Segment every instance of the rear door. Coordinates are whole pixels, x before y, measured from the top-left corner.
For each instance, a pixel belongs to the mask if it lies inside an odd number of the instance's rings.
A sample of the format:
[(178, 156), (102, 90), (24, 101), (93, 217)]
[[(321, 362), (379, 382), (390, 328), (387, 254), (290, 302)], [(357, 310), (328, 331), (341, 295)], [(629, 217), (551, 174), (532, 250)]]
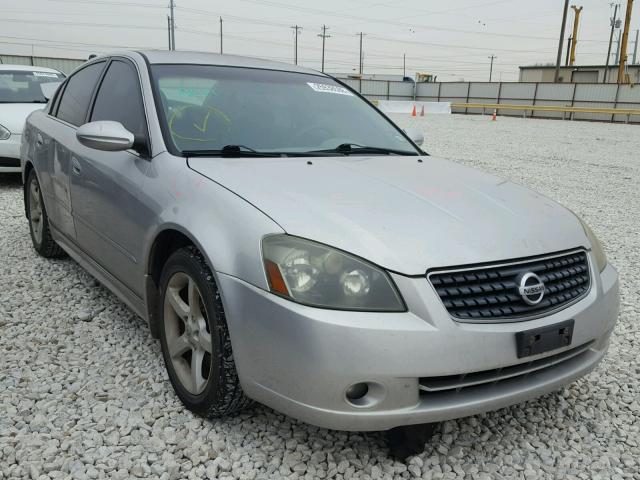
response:
[(110, 120), (119, 122), (136, 137), (134, 149), (117, 152), (106, 152), (85, 147), (76, 140), (72, 169), (71, 196), (78, 244), (93, 259), (118, 280), (139, 296), (143, 297), (143, 236), (153, 219), (143, 188), (150, 163), (148, 156), (149, 149), (148, 130), (139, 77), (137, 70), (133, 63), (123, 58), (114, 58), (110, 62), (97, 90), (88, 121)]
[(106, 65), (104, 60), (90, 64), (75, 72), (67, 80), (62, 91), (58, 93), (46, 123), (46, 127), (35, 132), (36, 149), (35, 154), (39, 174), (43, 177), (43, 192), (54, 202), (47, 202), (51, 224), (70, 240), (75, 241), (76, 235), (72, 213), (70, 181), (74, 149), (77, 145), (76, 134), (77, 127), (85, 123), (90, 102), (100, 77)]

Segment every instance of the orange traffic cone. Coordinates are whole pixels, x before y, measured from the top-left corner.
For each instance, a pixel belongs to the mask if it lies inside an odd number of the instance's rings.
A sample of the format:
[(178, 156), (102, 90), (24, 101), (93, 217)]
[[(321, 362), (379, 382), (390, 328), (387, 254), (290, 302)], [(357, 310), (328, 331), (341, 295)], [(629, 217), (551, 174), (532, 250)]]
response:
[(416, 105), (414, 105), (413, 108), (411, 116), (414, 117), (416, 117)]
[(425, 109), (423, 104), (422, 106), (420, 116), (423, 117), (425, 116)]
[(494, 109), (492, 117), (492, 121), (496, 121), (497, 117), (497, 109)]

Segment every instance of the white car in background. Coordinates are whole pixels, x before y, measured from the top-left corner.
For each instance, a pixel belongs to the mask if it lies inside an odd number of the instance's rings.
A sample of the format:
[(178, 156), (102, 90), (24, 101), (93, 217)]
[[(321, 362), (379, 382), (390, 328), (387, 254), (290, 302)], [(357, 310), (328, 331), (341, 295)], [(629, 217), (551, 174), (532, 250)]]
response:
[(20, 149), (22, 133), (26, 118), (31, 112), (43, 108), (65, 77), (61, 72), (53, 69), (33, 66), (0, 64), (0, 172), (20, 172)]

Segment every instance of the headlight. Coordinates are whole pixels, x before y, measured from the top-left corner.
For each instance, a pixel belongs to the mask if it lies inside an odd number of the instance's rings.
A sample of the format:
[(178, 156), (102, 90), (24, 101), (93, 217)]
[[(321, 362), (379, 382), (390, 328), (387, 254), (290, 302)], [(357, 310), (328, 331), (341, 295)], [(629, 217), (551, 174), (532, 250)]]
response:
[(318, 307), (349, 310), (399, 312), (406, 310), (398, 291), (386, 272), (363, 260), (343, 252), (318, 243), (286, 235), (267, 236), (263, 241), (263, 253), (265, 268), (271, 291), (276, 294), (302, 304)]
[(583, 228), (591, 244), (593, 254), (596, 260), (596, 263), (599, 271), (602, 272), (605, 268), (607, 264), (607, 259), (602, 247), (602, 245), (599, 240), (589, 226), (581, 218), (580, 220)]
[(11, 132), (5, 127), (1, 125), (0, 126), (0, 140), (6, 140), (11, 136)]

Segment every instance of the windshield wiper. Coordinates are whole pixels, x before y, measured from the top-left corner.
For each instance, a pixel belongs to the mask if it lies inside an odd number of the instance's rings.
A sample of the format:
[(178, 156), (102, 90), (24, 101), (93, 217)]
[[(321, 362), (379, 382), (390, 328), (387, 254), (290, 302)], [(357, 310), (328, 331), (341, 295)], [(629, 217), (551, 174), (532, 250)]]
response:
[(265, 157), (269, 158), (286, 157), (300, 157), (323, 156), (321, 152), (308, 152), (266, 151), (259, 151), (243, 145), (227, 145), (219, 150), (185, 150), (181, 152), (184, 156), (191, 157), (217, 157), (238, 158), (243, 157), (256, 158)]
[(367, 146), (354, 143), (343, 143), (332, 149), (320, 150), (315, 150), (308, 153), (338, 153), (346, 155), (353, 154), (376, 154), (374, 153), (412, 156), (420, 155), (414, 151), (408, 151), (381, 147)]
[(188, 150), (182, 151), (182, 154), (188, 157), (204, 157), (208, 156), (231, 157), (281, 157), (283, 154), (276, 152), (263, 152), (241, 145), (225, 145), (222, 149), (216, 150)]

